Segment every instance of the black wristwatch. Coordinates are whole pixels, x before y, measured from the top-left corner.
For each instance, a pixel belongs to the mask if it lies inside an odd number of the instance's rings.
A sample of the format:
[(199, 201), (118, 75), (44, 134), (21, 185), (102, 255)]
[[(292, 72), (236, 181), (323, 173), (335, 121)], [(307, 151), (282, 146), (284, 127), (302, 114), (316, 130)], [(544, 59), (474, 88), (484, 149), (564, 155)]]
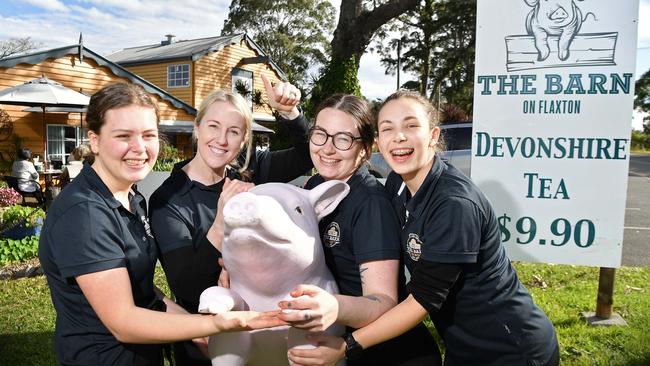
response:
[(363, 348), (355, 339), (351, 333), (346, 333), (342, 336), (346, 344), (345, 357), (348, 360), (359, 360), (361, 357), (363, 352)]

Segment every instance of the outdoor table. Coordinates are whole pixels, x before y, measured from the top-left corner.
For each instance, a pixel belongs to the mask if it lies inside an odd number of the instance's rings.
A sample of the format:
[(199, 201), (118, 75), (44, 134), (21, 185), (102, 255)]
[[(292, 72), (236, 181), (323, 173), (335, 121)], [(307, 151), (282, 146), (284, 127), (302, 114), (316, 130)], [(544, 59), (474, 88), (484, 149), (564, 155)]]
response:
[(50, 169), (46, 170), (37, 172), (44, 178), (45, 186), (45, 193), (44, 191), (46, 209), (49, 208), (50, 204), (58, 194), (59, 188), (53, 186), (53, 179), (57, 177), (62, 173), (62, 170), (54, 169)]
[(62, 170), (54, 169), (49, 169), (51, 170), (39, 171), (38, 174), (44, 177), (45, 187), (46, 190), (52, 186), (52, 182), (53, 178), (54, 178), (62, 173)]

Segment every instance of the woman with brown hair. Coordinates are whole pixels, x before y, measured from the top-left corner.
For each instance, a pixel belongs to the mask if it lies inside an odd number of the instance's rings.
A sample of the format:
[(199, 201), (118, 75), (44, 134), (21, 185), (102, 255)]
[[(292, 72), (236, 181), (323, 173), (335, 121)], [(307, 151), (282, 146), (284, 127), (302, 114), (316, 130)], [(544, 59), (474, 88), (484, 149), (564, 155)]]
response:
[[(315, 286), (302, 285), (290, 294), (296, 299), (279, 303), (286, 313), (280, 316), (297, 327), (321, 332), (335, 322), (347, 326), (347, 332), (342, 338), (322, 334), (313, 340), (321, 346), (314, 350), (303, 350), (317, 358), (320, 352), (328, 347), (328, 342), (341, 343), (353, 331), (368, 324), (393, 307), (406, 296), (405, 282), (399, 242), (400, 226), (383, 185), (369, 172), (365, 162), (370, 158), (374, 139), (374, 115), (369, 104), (364, 100), (353, 95), (339, 94), (326, 99), (318, 108), (314, 125), (310, 131), (310, 154), (318, 173), (307, 182), (306, 188), (310, 189), (325, 181), (337, 179), (344, 181), (350, 186), (350, 191), (333, 212), (320, 221), (321, 235), (328, 267), (332, 272), (339, 286), (340, 294), (332, 295)], [(361, 354), (352, 352), (347, 355), (348, 366), (440, 365), (440, 356), (437, 345), (422, 323), (407, 333)], [(296, 364), (300, 364), (303, 359), (290, 358)]]
[(59, 363), (63, 365), (162, 365), (161, 344), (224, 332), (280, 325), (279, 321), (271, 315), (262, 316), (254, 312), (233, 312), (210, 316), (189, 314), (161, 294), (152, 282), (158, 254), (149, 226), (144, 198), (132, 185), (150, 172), (157, 158), (159, 146), (157, 105), (141, 86), (119, 83), (104, 87), (91, 97), (87, 115), (89, 142), (96, 161), (91, 165), (85, 165), (81, 173), (54, 201), (45, 220), (39, 247), (39, 257), (46, 276), (57, 315), (54, 344)]

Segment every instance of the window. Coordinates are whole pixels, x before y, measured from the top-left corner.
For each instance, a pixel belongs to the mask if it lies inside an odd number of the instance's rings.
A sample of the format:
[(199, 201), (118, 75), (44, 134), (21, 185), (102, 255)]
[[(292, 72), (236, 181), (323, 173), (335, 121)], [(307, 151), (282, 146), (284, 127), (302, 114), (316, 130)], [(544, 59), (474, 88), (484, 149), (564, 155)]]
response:
[(252, 102), (253, 98), (253, 72), (246, 70), (234, 68), (232, 71), (232, 91), (241, 94), (248, 103), (252, 110), (253, 104)]
[(190, 82), (189, 64), (180, 64), (176, 65), (172, 65), (168, 66), (168, 71), (167, 84), (168, 88), (176, 88), (189, 87)]
[(47, 159), (53, 162), (56, 166), (67, 163), (67, 157), (75, 147), (83, 143), (87, 143), (87, 129), (84, 127), (83, 129), (78, 126), (60, 125), (47, 125)]

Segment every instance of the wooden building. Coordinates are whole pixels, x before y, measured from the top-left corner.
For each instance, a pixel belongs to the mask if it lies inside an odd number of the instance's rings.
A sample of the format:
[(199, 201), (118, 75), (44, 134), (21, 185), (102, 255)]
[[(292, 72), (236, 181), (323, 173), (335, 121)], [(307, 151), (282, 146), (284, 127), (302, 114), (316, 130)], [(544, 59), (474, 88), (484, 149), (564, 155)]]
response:
[[(166, 39), (157, 44), (127, 48), (107, 56), (112, 61), (147, 80), (174, 96), (198, 109), (202, 101), (212, 91), (218, 89), (237, 91), (249, 101), (256, 122), (270, 122), (275, 121), (270, 108), (265, 104), (258, 101), (267, 100), (266, 92), (260, 75), (265, 74), (271, 81), (286, 80), (285, 74), (255, 43), (249, 36), (241, 34), (175, 41), (173, 35), (167, 35)], [(189, 133), (192, 127), (180, 122), (163, 121), (160, 128), (169, 134), (180, 133)]]
[[(129, 82), (142, 85), (158, 104), (162, 120), (192, 122), (197, 111), (191, 105), (80, 44), (47, 50), (29, 54), (0, 59), (0, 90), (18, 85), (43, 75), (71, 89), (90, 95), (106, 85), (117, 82)], [(55, 167), (65, 163), (67, 157), (74, 147), (85, 141), (87, 134), (82, 122), (82, 113), (52, 113), (26, 112), (24, 106), (0, 105), (0, 110), (6, 112), (3, 124), (0, 128), (0, 151), (5, 170), (7, 163), (11, 164), (17, 145), (30, 148), (34, 154), (50, 160)], [(47, 138), (48, 152), (44, 151), (44, 143)]]
[[(157, 100), (161, 113), (160, 129), (171, 143), (187, 155), (192, 153), (191, 133), (196, 110), (204, 98), (215, 89), (233, 90), (241, 93), (248, 99), (256, 122), (270, 122), (275, 120), (269, 107), (264, 103), (253, 103), (268, 99), (260, 75), (264, 74), (272, 81), (287, 79), (285, 75), (246, 34), (188, 40), (175, 42), (170, 34), (159, 44), (127, 48), (105, 57), (94, 52), (81, 44), (47, 50), (0, 60), (0, 90), (15, 86), (43, 75), (69, 88), (90, 95), (104, 86), (116, 82), (123, 81), (141, 84)], [(66, 158), (73, 148), (84, 141), (86, 134), (81, 113), (46, 113), (44, 119), (42, 113), (24, 111), (25, 107), (0, 105), (0, 110), (7, 111), (12, 126), (0, 126), (0, 158), (7, 160), (13, 157), (17, 144), (31, 148), (34, 154), (51, 160), (56, 166), (66, 162)], [(43, 151), (46, 139), (48, 152)], [(257, 125), (253, 128), (265, 129)]]

